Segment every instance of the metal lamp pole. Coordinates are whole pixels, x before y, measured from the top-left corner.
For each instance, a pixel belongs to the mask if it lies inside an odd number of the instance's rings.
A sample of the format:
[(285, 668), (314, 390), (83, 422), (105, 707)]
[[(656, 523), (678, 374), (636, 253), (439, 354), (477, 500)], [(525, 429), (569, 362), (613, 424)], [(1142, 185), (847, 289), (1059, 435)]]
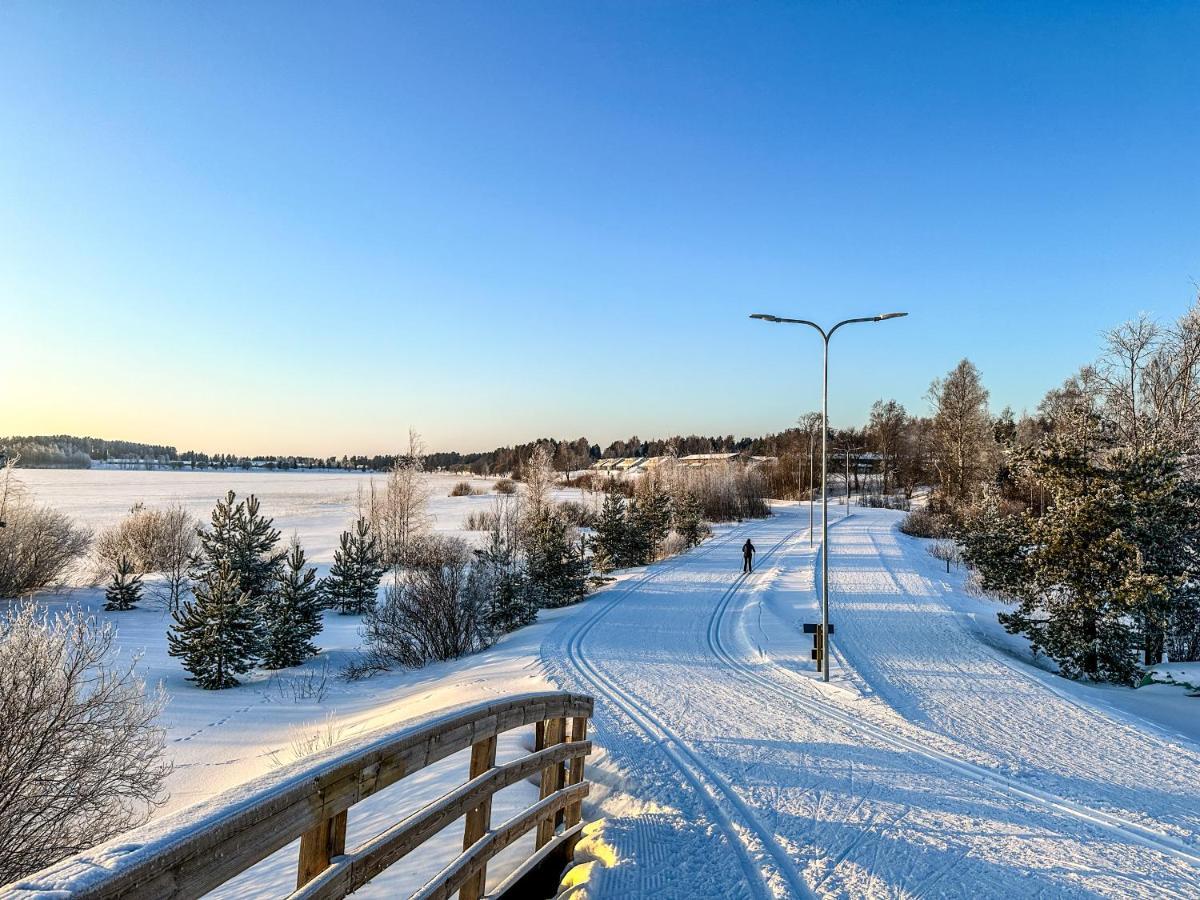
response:
[(845, 497), (845, 504), (846, 508), (844, 517), (848, 516), (850, 496), (849, 453), (854, 452), (864, 451), (866, 447), (860, 447), (850, 448), (843, 448), (845, 467), (845, 484), (846, 488)]
[(814, 435), (810, 428), (809, 435), (810, 440), (809, 455), (810, 468), (809, 477), (809, 530), (810, 549), (813, 545), (814, 539), (814, 501), (813, 488), (815, 459), (814, 446)]
[(780, 324), (802, 324), (814, 329), (822, 336), (824, 347), (823, 366), (822, 417), (822, 570), (821, 622), (822, 650), (822, 680), (829, 682), (829, 653), (830, 647), (829, 630), (828, 559), (828, 508), (827, 485), (828, 463), (828, 431), (827, 422), (829, 342), (835, 332), (845, 324), (877, 322), (907, 316), (906, 312), (894, 312), (868, 317), (852, 318), (838, 322), (827, 331), (812, 321), (758, 313), (752, 314), (751, 318)]

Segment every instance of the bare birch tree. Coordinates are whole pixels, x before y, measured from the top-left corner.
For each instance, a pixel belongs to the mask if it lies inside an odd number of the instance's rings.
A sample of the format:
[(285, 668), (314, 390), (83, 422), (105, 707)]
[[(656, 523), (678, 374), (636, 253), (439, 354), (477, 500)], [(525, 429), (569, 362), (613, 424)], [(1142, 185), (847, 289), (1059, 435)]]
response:
[(155, 722), (167, 699), (161, 690), (149, 694), (136, 671), (137, 658), (116, 664), (115, 631), (111, 624), (100, 625), (79, 610), (50, 616), (29, 604), (14, 608), (0, 619), (0, 882), (6, 883), (119, 834), (145, 821), (151, 810), (165, 799), (160, 788), (171, 766), (163, 760), (164, 732)]
[(410, 429), (407, 454), (388, 472), (382, 492), (378, 492), (372, 482), (368, 503), (368, 517), (373, 533), (379, 538), (382, 561), (398, 575), (399, 571), (412, 563), (418, 539), (427, 532), (430, 522), (428, 507), (430, 492), (424, 473), (423, 457), (425, 452), (421, 437), (414, 429)]

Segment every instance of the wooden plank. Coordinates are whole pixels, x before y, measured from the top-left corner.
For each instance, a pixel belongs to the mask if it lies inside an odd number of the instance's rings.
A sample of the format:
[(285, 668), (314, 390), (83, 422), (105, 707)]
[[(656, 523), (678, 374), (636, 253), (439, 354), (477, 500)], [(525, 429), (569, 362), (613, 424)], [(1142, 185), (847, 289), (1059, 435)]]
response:
[[(580, 756), (570, 760), (567, 776), (567, 785), (580, 784), (584, 779), (586, 757)], [(588, 721), (587, 717), (573, 717), (571, 731), (571, 738), (574, 743), (586, 740)], [(575, 803), (566, 807), (564, 818), (564, 825), (569, 829), (579, 823), (582, 817), (582, 803)]]
[(347, 820), (347, 811), (342, 811), (331, 818), (323, 820), (320, 824), (302, 835), (299, 851), (297, 878), (297, 887), (301, 887), (328, 868), (333, 857), (344, 854)]
[[(563, 771), (561, 762), (543, 767), (540, 795), (543, 800), (562, 788)], [(552, 718), (545, 723), (545, 742), (548, 747), (562, 742), (566, 739), (565, 730), (566, 718)], [(555, 826), (554, 816), (550, 816), (546, 821), (539, 824), (535, 846), (539, 849), (551, 840), (554, 834)]]
[[(492, 796), (490, 793), (479, 805), (467, 812), (464, 824), (463, 851), (467, 850), (489, 830), (491, 824)], [(470, 765), (470, 779), (477, 779), (495, 766), (497, 738), (493, 736), (481, 741), (473, 746)], [(478, 900), (482, 897), (486, 880), (486, 863), (467, 880), (460, 891), (460, 900)]]

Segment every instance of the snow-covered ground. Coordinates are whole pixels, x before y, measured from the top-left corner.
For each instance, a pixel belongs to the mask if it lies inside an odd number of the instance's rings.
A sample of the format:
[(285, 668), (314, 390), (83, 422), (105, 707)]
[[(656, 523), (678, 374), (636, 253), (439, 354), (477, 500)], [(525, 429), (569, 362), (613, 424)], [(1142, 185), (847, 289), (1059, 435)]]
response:
[[(153, 608), (117, 615), (124, 647), (145, 649), (144, 669), (173, 695), (166, 717), (169, 750), (178, 766), (170, 784), (173, 810), (270, 770), (299, 724), (314, 732), (326, 719), (343, 739), (456, 704), (519, 691), (558, 687), (586, 690), (598, 698), (589, 776), (597, 785), (586, 813), (605, 822), (589, 843), (600, 858), (582, 891), (597, 897), (1016, 896), (1200, 897), (1200, 703), (1184, 687), (1100, 688), (1066, 682), (1021, 658), (1021, 645), (992, 628), (996, 605), (964, 593), (961, 579), (894, 528), (898, 513), (855, 508), (831, 528), (830, 576), (836, 653), (832, 684), (817, 681), (801, 624), (816, 618), (818, 552), (809, 545), (806, 510), (780, 505), (772, 519), (723, 528), (697, 551), (623, 576), (579, 606), (551, 613), (477, 657), (351, 684), (331, 676), (322, 702), (293, 696), (308, 672), (337, 668), (358, 643), (356, 619), (328, 616), (321, 660), (223, 692), (199, 692), (165, 654), (165, 619)], [(185, 499), (203, 514), (225, 488), (257, 493), (285, 533), (296, 528), (317, 562), (328, 563), (336, 537), (353, 513), (357, 476), (271, 473), (213, 473), (22, 473), (42, 500), (98, 525), (116, 518), (135, 500)], [(353, 809), (350, 843), (394, 822), (403, 812), (461, 782), (467, 763), (460, 756)], [(395, 896), (415, 887), (456, 852), (462, 826), (452, 826), (425, 852), (373, 882), (363, 896)], [(289, 848), (225, 887), (221, 897), (285, 895), (294, 876), (295, 848)], [(479, 498), (445, 498), (453, 479), (433, 492), (439, 528), (454, 529)], [(139, 488), (111, 499), (104, 481), (86, 498), (55, 479), (134, 478)], [(519, 783), (497, 801), (496, 821), (534, 798), (532, 786)], [(761, 551), (754, 575), (741, 577), (739, 545), (749, 535)], [(501, 744), (501, 755), (514, 755), (531, 737), (517, 733)], [(490, 870), (492, 884), (507, 871), (524, 847)], [(71, 599), (97, 605), (98, 592), (83, 589)]]
[[(803, 512), (781, 506), (768, 522), (747, 524), (681, 560), (667, 561), (564, 619), (541, 653), (556, 682), (603, 696), (594, 735), (608, 754), (592, 771), (611, 791), (598, 805), (607, 820), (600, 838), (619, 863), (594, 867), (590, 884), (596, 896), (717, 897), (820, 896), (1039, 896), (1200, 897), (1200, 744), (1106, 703), (1110, 692), (1066, 683), (984, 643), (960, 606), (977, 606), (922, 548), (894, 530), (895, 512), (858, 509), (831, 529), (830, 580), (838, 664), (830, 686), (817, 681), (800, 624), (816, 619), (814, 563)], [(750, 535), (761, 551), (755, 575), (738, 575), (742, 535)], [(1200, 704), (1177, 688), (1178, 704)]]
[[(161, 721), (167, 731), (167, 752), (175, 767), (167, 782), (168, 801), (154, 814), (157, 820), (292, 761), (294, 740), (318, 734), (345, 741), (437, 710), (515, 693), (552, 688), (538, 664), (539, 636), (561, 613), (543, 613), (539, 625), (507, 637), (491, 651), (454, 663), (433, 665), (417, 671), (389, 673), (351, 684), (338, 675), (360, 646), (360, 617), (325, 613), (325, 629), (316, 640), (323, 652), (304, 666), (273, 673), (258, 671), (245, 676), (241, 686), (211, 693), (190, 684), (178, 661), (167, 656), (166, 633), (171, 618), (160, 605), (146, 599), (139, 608), (122, 614), (103, 611), (103, 588), (78, 587), (63, 595), (39, 595), (38, 602), (52, 609), (73, 603), (116, 625), (122, 653), (141, 654), (140, 670), (149, 685), (162, 684), (171, 699)], [(335, 473), (18, 470), (19, 479), (38, 502), (67, 513), (94, 530), (113, 524), (137, 501), (152, 507), (179, 501), (205, 522), (216, 500), (228, 490), (256, 495), (286, 539), (295, 532), (323, 575), (331, 562), (340, 532), (354, 521), (359, 494), (368, 491), (371, 476)], [(409, 811), (465, 781), (467, 758), (462, 753), (356, 807), (350, 819), (349, 841), (363, 840), (393, 823)], [(448, 497), (459, 476), (428, 475), (430, 517), (436, 530), (474, 540), (479, 534), (461, 530), (468, 512), (492, 509), (497, 495)], [(451, 826), (422, 856), (422, 864), (399, 868), (359, 896), (391, 896), (417, 888), (460, 850), (461, 826)], [(294, 886), (296, 848), (290, 846), (214, 896), (283, 896)], [(497, 794), (495, 822), (522, 809), (538, 798), (536, 788), (523, 782)], [(504, 877), (530, 849), (520, 844), (489, 870), (495, 878)], [(500, 741), (499, 759), (515, 757), (532, 736), (513, 733)], [(469, 479), (476, 489), (490, 493), (494, 479)], [(559, 489), (555, 498), (581, 500), (579, 490)], [(311, 696), (324, 683), (323, 695)]]

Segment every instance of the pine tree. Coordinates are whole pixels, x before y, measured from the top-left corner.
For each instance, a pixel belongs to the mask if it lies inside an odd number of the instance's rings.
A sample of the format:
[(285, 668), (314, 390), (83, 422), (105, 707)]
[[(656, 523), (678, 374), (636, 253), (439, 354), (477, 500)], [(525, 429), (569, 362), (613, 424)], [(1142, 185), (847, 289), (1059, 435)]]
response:
[(593, 563), (599, 572), (609, 572), (624, 565), (627, 555), (628, 525), (624, 498), (615, 492), (608, 492), (606, 496), (592, 535)]
[(142, 592), (142, 576), (135, 573), (133, 564), (126, 555), (122, 554), (117, 561), (115, 571), (111, 581), (105, 592), (106, 603), (104, 609), (111, 611), (125, 611), (133, 609), (140, 600)]
[(620, 554), (618, 558), (620, 567), (642, 566), (652, 561), (650, 539), (650, 535), (645, 527), (646, 519), (641, 509), (644, 500), (636, 495), (626, 504), (626, 526)]
[(685, 493), (680, 501), (672, 505), (672, 526), (683, 541), (685, 548), (689, 549), (698, 546), (704, 536), (705, 530), (701, 505), (695, 494), (689, 491)]
[(1032, 648), (1053, 657), (1066, 677), (1133, 683), (1139, 675), (1136, 650), (1140, 640), (1146, 663), (1152, 664), (1161, 658), (1164, 634), (1174, 620), (1198, 603), (1195, 586), (1200, 578), (1200, 488), (1180, 476), (1177, 456), (1152, 448), (1136, 453), (1097, 454), (1076, 435), (1054, 437), (1037, 452), (1024, 452), (1019, 462), (1046, 486), (1051, 501), (1042, 515), (1002, 515), (995, 501), (986, 504), (981, 514), (966, 523), (960, 535), (966, 561), (979, 571), (984, 587), (1017, 600), (1015, 608), (998, 616), (1008, 631), (1028, 636)]
[(194, 599), (185, 602), (172, 615), (175, 625), (168, 631), (168, 652), (173, 657), (182, 658), (184, 667), (200, 687), (207, 689), (222, 689), (239, 684), (235, 676), (247, 672), (252, 668), (258, 643), (258, 611), (249, 594), (241, 589), (237, 576), (229, 562), (222, 560), (216, 568), (207, 570), (193, 588)]
[(386, 569), (381, 561), (377, 538), (373, 535), (366, 519), (361, 517), (357, 520), (354, 530), (342, 532), (339, 549), (335, 551), (334, 561), (324, 585), (325, 593), (331, 605), (338, 605), (342, 614), (363, 614), (375, 602), (380, 580)]
[(536, 619), (537, 605), (527, 577), (520, 568), (515, 548), (508, 539), (498, 515), (490, 531), (488, 545), (474, 552), (475, 558), (468, 576), (468, 593), (477, 603), (482, 612), (482, 622), (489, 635), (493, 638), (529, 624)]
[(545, 607), (560, 607), (576, 602), (586, 594), (591, 566), (576, 541), (572, 540), (569, 526), (553, 510), (545, 509), (539, 515), (530, 518), (525, 525), (526, 572), (531, 586), (536, 593), (539, 605)]
[(197, 578), (227, 562), (242, 591), (250, 596), (255, 603), (261, 603), (271, 589), (287, 551), (277, 549), (281, 533), (273, 527), (273, 520), (261, 514), (258, 499), (253, 495), (238, 503), (235, 492), (231, 491), (219, 501), (212, 512), (210, 528), (199, 531), (200, 551), (193, 571)]
[(647, 476), (638, 487), (637, 503), (631, 507), (629, 519), (631, 529), (639, 534), (638, 548), (641, 552), (643, 564), (655, 561), (659, 557), (662, 545), (669, 532), (672, 512), (670, 497), (654, 478)]
[(260, 653), (264, 668), (275, 669), (299, 665), (320, 651), (311, 641), (322, 629), (320, 594), (315, 568), (307, 566), (303, 549), (297, 540), (293, 540), (281, 572), (272, 590), (260, 606), (263, 633)]

